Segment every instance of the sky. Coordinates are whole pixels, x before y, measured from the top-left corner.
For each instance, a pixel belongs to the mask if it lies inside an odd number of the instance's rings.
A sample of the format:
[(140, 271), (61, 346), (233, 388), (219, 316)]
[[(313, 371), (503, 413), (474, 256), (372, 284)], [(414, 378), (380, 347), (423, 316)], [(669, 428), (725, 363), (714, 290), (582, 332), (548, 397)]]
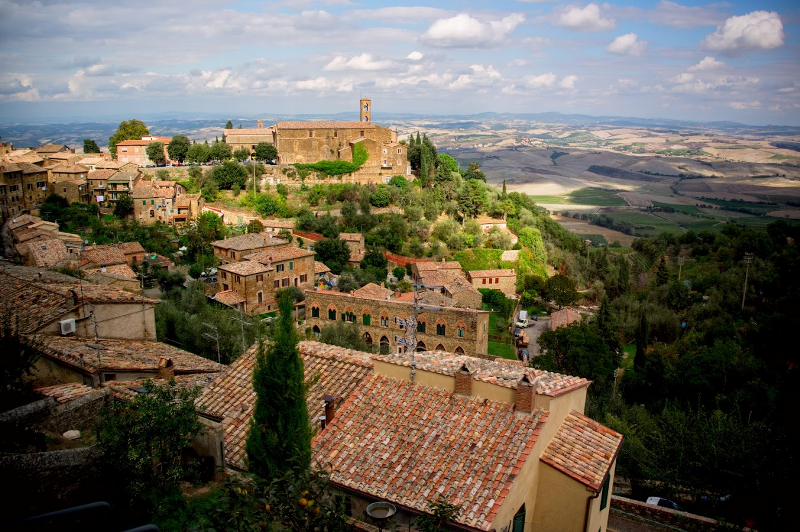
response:
[(467, 114), (486, 112), (552, 112), (708, 121), (726, 120), (756, 125), (800, 125), (800, 4), (795, 0), (737, 0), (718, 2), (655, 0), (616, 0), (612, 3), (485, 0), (420, 2), (335, 0), (244, 1), (226, 0), (0, 0), (0, 123), (66, 119), (99, 120), (109, 117), (137, 118), (141, 114), (194, 112), (257, 118), (261, 115), (353, 112), (356, 121), (359, 97), (371, 98), (377, 123), (382, 113)]

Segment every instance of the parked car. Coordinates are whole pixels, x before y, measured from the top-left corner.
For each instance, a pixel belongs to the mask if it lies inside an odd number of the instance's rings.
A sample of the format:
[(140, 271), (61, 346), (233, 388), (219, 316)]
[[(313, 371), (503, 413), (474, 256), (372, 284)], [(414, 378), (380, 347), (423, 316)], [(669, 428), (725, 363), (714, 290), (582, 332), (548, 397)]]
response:
[(517, 338), (523, 333), (522, 329), (518, 327), (515, 327), (514, 330), (514, 337)]
[(523, 319), (521, 319), (516, 322), (516, 326), (518, 327), (525, 328), (529, 326), (529, 322), (527, 318)]
[(538, 315), (536, 314), (532, 314), (529, 319), (534, 322), (538, 321)]
[(670, 500), (658, 497), (649, 497), (646, 501), (647, 504), (666, 508), (679, 511), (685, 511), (676, 503)]
[(521, 360), (526, 362), (530, 360), (530, 354), (528, 349), (521, 349), (519, 353), (519, 357)]

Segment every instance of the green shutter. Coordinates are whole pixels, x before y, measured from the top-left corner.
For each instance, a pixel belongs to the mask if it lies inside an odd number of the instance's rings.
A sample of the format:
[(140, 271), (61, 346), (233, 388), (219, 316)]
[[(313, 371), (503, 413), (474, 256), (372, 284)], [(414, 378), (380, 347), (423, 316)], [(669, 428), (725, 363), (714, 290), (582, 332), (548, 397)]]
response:
[(610, 473), (605, 479), (602, 490), (601, 503), (600, 509), (601, 511), (605, 509), (607, 505), (610, 483)]
[(513, 532), (524, 532), (525, 516), (524, 506), (521, 511), (514, 516), (513, 521)]

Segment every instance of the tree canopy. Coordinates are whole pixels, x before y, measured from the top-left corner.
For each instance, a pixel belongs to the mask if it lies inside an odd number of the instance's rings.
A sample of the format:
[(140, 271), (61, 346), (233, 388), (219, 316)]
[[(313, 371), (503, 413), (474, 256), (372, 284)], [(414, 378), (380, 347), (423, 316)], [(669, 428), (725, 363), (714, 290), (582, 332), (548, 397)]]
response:
[(191, 143), (188, 137), (184, 135), (175, 135), (167, 146), (168, 154), (171, 160), (182, 162), (186, 160)]
[(159, 141), (155, 141), (148, 144), (146, 148), (146, 154), (149, 159), (154, 163), (158, 165), (166, 161), (166, 157), (164, 151), (164, 144)]
[(91, 139), (84, 139), (83, 144), (83, 150), (84, 154), (101, 153), (100, 149), (95, 141)]
[(263, 142), (259, 142), (256, 146), (254, 150), (255, 159), (262, 162), (268, 162), (277, 159), (278, 156), (277, 149), (272, 143)]
[(142, 121), (135, 119), (121, 122), (116, 131), (109, 139), (109, 151), (113, 158), (117, 158), (116, 149), (116, 145), (120, 142), (127, 140), (138, 140), (145, 136), (149, 135), (150, 133), (147, 127)]
[(337, 238), (330, 238), (316, 243), (314, 250), (318, 260), (328, 266), (334, 274), (340, 274), (344, 269), (350, 257), (350, 250), (346, 242)]

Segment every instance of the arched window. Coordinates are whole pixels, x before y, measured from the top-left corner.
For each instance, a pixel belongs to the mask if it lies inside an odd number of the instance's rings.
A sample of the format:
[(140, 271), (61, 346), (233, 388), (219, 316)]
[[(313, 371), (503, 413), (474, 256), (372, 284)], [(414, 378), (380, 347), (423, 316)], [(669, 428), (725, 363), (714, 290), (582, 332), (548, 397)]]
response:
[(466, 326), (464, 322), (459, 320), (456, 324), (457, 332), (457, 337), (462, 338), (463, 338), (465, 334), (465, 330)]
[(319, 318), (320, 314), (320, 309), (318, 305), (314, 304), (311, 309), (311, 317), (314, 318)]
[(435, 349), (435, 351), (446, 351), (445, 347), (441, 344), (438, 344)]
[(366, 326), (370, 326), (371, 324), (371, 315), (369, 312), (365, 310), (362, 316), (362, 325)]
[(417, 326), (416, 331), (419, 333), (423, 333), (423, 335), (426, 331), (426, 325), (425, 318), (421, 317), (420, 316), (417, 320)]
[(371, 335), (368, 333), (370, 332), (365, 332), (364, 335), (364, 340), (368, 345), (372, 345), (373, 341)]
[(336, 308), (332, 306), (328, 308), (328, 319), (331, 320), (336, 320), (337, 312)]
[(343, 313), (342, 316), (342, 320), (347, 322), (350, 323), (354, 323), (356, 317), (352, 309), (353, 308), (347, 307)]
[(388, 327), (389, 325), (389, 319), (388, 315), (384, 312), (383, 312), (380, 317), (380, 325), (383, 327)]
[(446, 335), (446, 323), (443, 319), (439, 319), (436, 324), (436, 334), (441, 336)]
[(381, 337), (380, 342), (380, 353), (383, 354), (388, 354), (389, 352), (390, 346), (388, 337), (384, 335), (384, 336)]
[(312, 329), (312, 334), (316, 337), (318, 338), (321, 334), (321, 330), (320, 330), (319, 326), (315, 325), (314, 326)]
[(419, 341), (417, 344), (416, 349), (417, 352), (422, 352), (427, 350), (426, 346), (423, 341)]
[(457, 346), (454, 352), (457, 354), (464, 355), (465, 353), (465, 352), (461, 346)]

